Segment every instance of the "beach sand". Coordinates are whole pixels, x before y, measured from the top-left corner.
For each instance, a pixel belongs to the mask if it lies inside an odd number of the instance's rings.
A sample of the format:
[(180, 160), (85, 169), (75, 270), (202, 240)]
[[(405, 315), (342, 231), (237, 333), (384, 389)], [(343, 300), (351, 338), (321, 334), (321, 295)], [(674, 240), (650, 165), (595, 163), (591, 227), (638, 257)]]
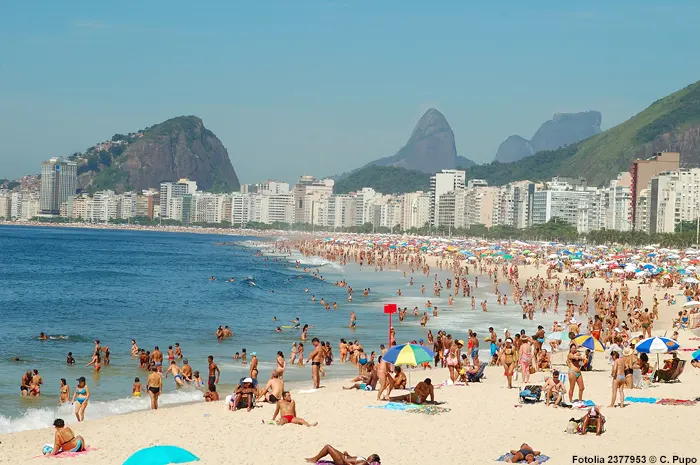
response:
[[(564, 432), (569, 419), (583, 417), (583, 410), (547, 407), (542, 403), (522, 406), (518, 403), (518, 389), (507, 390), (502, 367), (486, 367), (486, 380), (466, 386), (446, 386), (436, 390), (436, 399), (451, 411), (434, 416), (366, 407), (383, 405), (374, 392), (342, 391), (340, 382), (329, 382), (317, 392), (300, 393), (298, 388), (292, 391), (299, 416), (309, 421), (318, 421), (319, 425), (313, 428), (291, 425), (280, 426), (263, 424), (261, 420), (270, 420), (275, 408), (266, 403), (250, 412), (229, 412), (222, 403), (210, 404), (201, 403), (98, 419), (70, 425), (94, 450), (64, 461), (77, 464), (120, 464), (138, 449), (157, 444), (179, 445), (199, 456), (202, 464), (299, 464), (328, 444), (355, 455), (380, 454), (383, 464), (436, 464), (489, 463), (524, 442), (552, 458), (547, 463), (634, 463), (625, 458), (608, 460), (609, 456), (646, 456), (645, 463), (652, 463), (651, 454), (661, 463), (674, 463), (673, 456), (700, 458), (696, 443), (698, 406), (674, 406), (631, 404), (624, 408), (607, 408), (611, 395), (610, 367), (604, 354), (596, 354), (593, 372), (584, 372), (584, 398), (595, 401), (607, 419), (606, 432), (601, 437), (570, 435)], [(53, 442), (53, 427), (0, 436), (1, 448), (0, 463), (26, 463), (38, 456), (37, 460), (54, 460), (40, 456), (42, 445)], [(656, 384), (644, 390), (625, 390), (628, 396), (664, 398), (693, 399), (700, 395), (700, 371), (687, 364), (679, 384)], [(659, 305), (660, 317), (653, 334), (663, 334), (680, 307), (680, 300), (675, 306)], [(421, 370), (410, 371), (412, 385), (429, 376), (436, 385), (449, 378), (446, 369)], [(521, 266), (520, 279), (546, 273), (531, 266)], [(696, 347), (699, 341), (690, 341), (691, 332), (681, 331), (681, 347)], [(601, 278), (586, 281), (589, 288), (609, 287)], [(563, 370), (564, 353), (551, 356), (555, 367)], [(642, 286), (643, 298), (649, 307), (654, 290)], [(529, 384), (541, 384), (548, 373), (533, 374)], [(574, 457), (600, 456), (602, 461), (575, 461)], [(466, 308), (466, 299), (456, 299), (455, 308)], [(636, 283), (629, 282), (631, 293), (636, 293)], [(681, 352), (680, 357), (689, 360), (690, 352)], [(270, 373), (260, 373), (264, 380)]]

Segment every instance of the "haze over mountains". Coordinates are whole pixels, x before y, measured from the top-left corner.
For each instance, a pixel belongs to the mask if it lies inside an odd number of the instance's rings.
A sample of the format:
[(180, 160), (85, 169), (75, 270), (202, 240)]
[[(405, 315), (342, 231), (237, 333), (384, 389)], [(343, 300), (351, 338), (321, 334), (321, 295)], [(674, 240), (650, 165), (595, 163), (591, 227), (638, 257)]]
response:
[(543, 123), (533, 136), (531, 140), (527, 140), (518, 135), (509, 136), (499, 147), (494, 161), (505, 163), (516, 161), (540, 151), (556, 149), (588, 138), (601, 132), (600, 126), (602, 119), (602, 114), (596, 110), (576, 113), (555, 113), (552, 119)]

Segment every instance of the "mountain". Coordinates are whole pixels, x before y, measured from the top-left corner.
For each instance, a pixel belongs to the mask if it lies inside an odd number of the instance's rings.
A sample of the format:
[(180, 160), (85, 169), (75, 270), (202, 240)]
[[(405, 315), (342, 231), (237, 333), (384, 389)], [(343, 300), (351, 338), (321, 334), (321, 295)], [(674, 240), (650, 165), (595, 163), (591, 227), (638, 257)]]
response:
[(628, 120), (602, 133), (576, 143), (551, 151), (543, 151), (511, 163), (500, 163), (496, 161), (490, 164), (475, 167), (467, 172), (470, 178), (483, 178), (496, 185), (524, 179), (545, 180), (557, 175), (566, 176), (585, 177), (590, 185), (600, 185), (615, 177), (619, 172), (629, 170), (634, 159), (647, 158), (658, 151), (676, 151), (681, 153), (681, 166), (687, 168), (700, 166), (700, 80), (656, 102)]
[(344, 177), (336, 181), (334, 188), (334, 192), (338, 194), (345, 194), (353, 191), (357, 191), (365, 187), (370, 187), (383, 194), (397, 194), (421, 190), (428, 191), (430, 186), (430, 180), (431, 174), (406, 169), (401, 167), (387, 166), (368, 165), (350, 173)]
[(83, 154), (74, 154), (71, 158), (78, 161), (79, 185), (85, 190), (92, 192), (105, 189), (112, 189), (118, 192), (129, 190), (139, 191), (150, 188), (158, 188), (162, 181), (174, 181), (181, 178), (187, 178), (196, 181), (199, 189), (218, 192), (238, 190), (240, 184), (227, 152), (220, 140), (204, 126), (202, 120), (195, 116), (181, 116), (166, 121), (141, 131), (127, 135), (115, 134), (112, 140), (92, 147)]
[(522, 137), (517, 135), (510, 135), (505, 141), (501, 143), (496, 154), (495, 161), (505, 163), (515, 161), (534, 154), (535, 152), (530, 142)]
[(477, 163), (463, 156), (457, 156), (456, 159), (455, 163), (456, 167), (466, 169), (477, 165)]
[(600, 126), (602, 119), (602, 114), (596, 110), (576, 113), (554, 113), (552, 120), (544, 122), (529, 141), (518, 135), (509, 136), (499, 147), (494, 161), (505, 163), (516, 161), (540, 151), (555, 150), (559, 148), (588, 138), (601, 132)]
[(456, 167), (458, 159), (456, 149), (454, 134), (444, 115), (432, 107), (419, 120), (406, 144), (395, 155), (377, 160), (369, 163), (370, 165), (393, 166), (426, 173), (434, 173), (443, 169), (452, 169)]

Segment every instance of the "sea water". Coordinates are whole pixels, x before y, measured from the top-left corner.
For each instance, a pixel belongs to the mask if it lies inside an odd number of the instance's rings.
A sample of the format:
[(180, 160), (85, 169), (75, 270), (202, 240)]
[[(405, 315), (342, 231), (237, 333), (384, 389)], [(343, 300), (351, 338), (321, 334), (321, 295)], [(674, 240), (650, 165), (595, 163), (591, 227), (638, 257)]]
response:
[[(57, 416), (73, 422), (72, 407), (58, 405), (59, 380), (64, 377), (73, 391), (78, 377), (85, 376), (92, 395), (86, 415), (88, 419), (150, 408), (147, 395), (137, 400), (130, 395), (134, 377), (139, 376), (144, 387), (147, 374), (130, 355), (131, 339), (151, 352), (157, 344), (164, 353), (178, 341), (191, 366), (206, 378), (207, 356), (212, 354), (221, 370), (220, 394), (224, 397), (241, 378), (247, 376), (249, 367), (232, 358), (236, 351), (258, 352), (261, 383), (265, 381), (274, 367), (278, 349), (288, 358), (292, 344), (300, 341), (300, 329), (275, 330), (277, 326), (288, 325), (296, 318), (311, 326), (305, 346), (305, 359), (311, 353), (313, 336), (331, 342), (336, 362), (339, 339), (359, 340), (369, 354), (388, 340), (388, 322), (382, 306), (390, 301), (410, 310), (402, 324), (393, 315), (399, 343), (426, 337), (427, 329), (451, 331), (454, 338), (466, 338), (466, 329), (474, 329), (482, 341), (491, 325), (502, 335), (503, 329), (534, 331), (538, 321), (523, 321), (517, 305), (498, 306), (489, 279), (480, 275), (476, 311), (471, 310), (470, 299), (457, 297), (453, 306), (446, 304), (450, 290), (445, 289), (440, 298), (431, 297), (434, 269), (428, 277), (415, 273), (413, 286), (400, 270), (375, 272), (375, 268), (353, 264), (342, 266), (317, 257), (304, 257), (297, 253), (282, 255), (272, 249), (273, 242), (247, 237), (161, 232), (0, 226), (0, 434), (49, 426)], [(171, 378), (165, 381), (161, 405), (201, 401), (202, 392), (188, 387), (177, 391)], [(41, 398), (20, 397), (20, 380), (25, 370), (37, 368), (44, 379)], [(88, 366), (96, 338), (111, 349), (111, 363), (96, 374)], [(411, 312), (416, 305), (422, 315), (428, 298), (439, 307), (439, 315), (422, 328)], [(326, 378), (347, 378), (357, 375), (356, 367), (335, 363), (326, 369)], [(310, 367), (287, 367), (285, 381), (310, 383)], [(229, 325), (236, 336), (219, 342), (213, 334), (219, 325)], [(332, 284), (344, 278), (355, 291), (350, 304), (345, 289)], [(326, 311), (318, 301), (337, 302), (339, 309)], [(349, 328), (350, 311), (357, 313), (357, 329)], [(77, 364), (68, 367), (65, 362), (68, 351), (72, 352)], [(489, 313), (483, 313), (478, 303), (488, 297)], [(43, 330), (51, 339), (42, 341), (37, 338)], [(437, 272), (444, 285), (449, 273)], [(372, 288), (369, 297), (362, 296), (363, 288)], [(501, 291), (510, 294), (508, 286), (501, 283)], [(426, 295), (420, 295), (421, 283), (426, 286)], [(324, 280), (313, 277), (310, 270), (317, 272)], [(483, 358), (489, 350), (482, 342)], [(552, 322), (539, 317), (540, 324)], [(255, 253), (265, 248), (266, 256)]]

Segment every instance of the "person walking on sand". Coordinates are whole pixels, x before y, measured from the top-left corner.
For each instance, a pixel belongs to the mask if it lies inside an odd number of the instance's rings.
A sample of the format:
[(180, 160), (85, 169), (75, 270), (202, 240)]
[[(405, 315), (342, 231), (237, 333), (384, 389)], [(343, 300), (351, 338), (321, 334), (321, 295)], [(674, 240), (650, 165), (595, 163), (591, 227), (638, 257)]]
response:
[(158, 403), (159, 397), (161, 393), (162, 387), (162, 379), (161, 375), (158, 371), (157, 367), (152, 367), (152, 371), (149, 375), (147, 381), (147, 387), (151, 400), (151, 409), (155, 410), (158, 409)]
[(313, 338), (312, 342), (314, 349), (309, 356), (307, 360), (307, 364), (311, 359), (312, 363), (312, 379), (314, 388), (320, 388), (320, 372), (321, 364), (323, 360), (324, 356), (324, 351), (323, 351), (318, 338)]
[(613, 360), (611, 375), (613, 380), (612, 383), (612, 399), (609, 407), (614, 407), (618, 391), (620, 395), (620, 408), (624, 407), (624, 389), (626, 385), (626, 380), (624, 372), (625, 368), (625, 361), (617, 351), (612, 351), (611, 356)]
[(290, 391), (284, 391), (282, 395), (282, 399), (277, 402), (274, 414), (272, 418), (273, 422), (279, 414), (280, 418), (277, 422), (278, 425), (292, 424), (301, 425), (309, 427), (315, 426), (319, 423), (315, 422), (310, 424), (302, 418), (297, 417), (295, 400), (292, 400)]
[(569, 402), (572, 403), (573, 399), (574, 390), (578, 385), (579, 401), (583, 401), (583, 392), (585, 388), (581, 368), (582, 365), (586, 357), (578, 353), (577, 346), (574, 342), (570, 346), (570, 350), (567, 356), (567, 364), (569, 368), (569, 372), (568, 374), (570, 387), (569, 390)]

